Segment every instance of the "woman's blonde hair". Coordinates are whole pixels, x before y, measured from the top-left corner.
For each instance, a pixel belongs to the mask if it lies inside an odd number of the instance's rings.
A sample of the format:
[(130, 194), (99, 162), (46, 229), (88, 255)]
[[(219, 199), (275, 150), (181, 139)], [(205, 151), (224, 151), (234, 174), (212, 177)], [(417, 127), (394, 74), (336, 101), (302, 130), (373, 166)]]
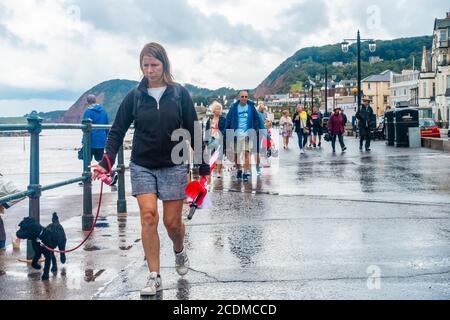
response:
[(210, 106), (210, 111), (213, 112), (214, 112), (215, 108), (218, 107), (219, 107), (221, 112), (222, 112), (223, 108), (222, 104), (217, 101), (214, 101)]
[(171, 72), (171, 67), (170, 62), (164, 47), (157, 43), (152, 42), (145, 45), (141, 52), (140, 57), (140, 68), (142, 72), (142, 65), (144, 56), (152, 57), (160, 61), (163, 65), (163, 74), (162, 79), (165, 84), (173, 84), (174, 80), (173, 76)]

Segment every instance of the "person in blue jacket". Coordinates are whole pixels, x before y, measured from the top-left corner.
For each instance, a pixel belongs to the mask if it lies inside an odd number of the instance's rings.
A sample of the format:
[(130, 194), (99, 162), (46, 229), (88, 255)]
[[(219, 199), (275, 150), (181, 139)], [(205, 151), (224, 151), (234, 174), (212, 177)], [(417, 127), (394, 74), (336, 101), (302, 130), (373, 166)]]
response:
[[(262, 117), (257, 110), (254, 102), (249, 99), (249, 92), (246, 90), (242, 90), (239, 95), (238, 99), (231, 107), (227, 115), (226, 128), (228, 130), (233, 130), (234, 136), (234, 156), (237, 169), (237, 179), (245, 182), (249, 182), (250, 170), (250, 159), (251, 153), (255, 153), (259, 151), (259, 132), (261, 129), (265, 135), (266, 131)], [(251, 137), (249, 133), (250, 129), (253, 129), (256, 137)], [(241, 159), (242, 154), (244, 158), (244, 164), (242, 167)], [(255, 140), (256, 145), (252, 144)]]
[[(95, 95), (89, 94), (87, 100), (88, 108), (84, 111), (83, 119), (91, 119), (94, 125), (108, 125), (109, 123), (108, 116), (106, 112), (103, 107), (99, 104), (97, 104), (97, 100)], [(109, 130), (91, 130), (91, 162), (93, 156), (98, 163), (102, 160)]]

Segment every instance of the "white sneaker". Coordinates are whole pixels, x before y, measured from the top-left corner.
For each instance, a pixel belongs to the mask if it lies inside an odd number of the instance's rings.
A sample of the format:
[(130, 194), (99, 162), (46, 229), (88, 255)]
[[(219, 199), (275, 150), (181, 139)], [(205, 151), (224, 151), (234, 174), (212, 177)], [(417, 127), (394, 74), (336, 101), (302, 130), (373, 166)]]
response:
[(156, 293), (162, 290), (163, 290), (161, 277), (156, 274), (158, 273), (154, 272), (151, 272), (149, 276), (146, 286), (140, 291), (141, 296), (152, 296), (156, 295)]
[(175, 254), (176, 259), (175, 264), (176, 270), (179, 275), (183, 276), (187, 274), (189, 270), (189, 260), (186, 251), (186, 249), (182, 249), (184, 250), (180, 253), (179, 254)]

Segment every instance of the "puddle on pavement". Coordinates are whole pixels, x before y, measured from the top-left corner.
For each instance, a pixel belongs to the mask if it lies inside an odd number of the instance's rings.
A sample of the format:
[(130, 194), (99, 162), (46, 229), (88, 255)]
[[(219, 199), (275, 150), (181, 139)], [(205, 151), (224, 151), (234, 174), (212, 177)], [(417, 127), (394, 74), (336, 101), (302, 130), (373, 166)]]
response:
[(38, 281), (41, 280), (41, 275), (42, 275), (39, 271), (38, 273), (36, 272), (32, 273), (30, 273), (26, 276), (30, 279)]
[(112, 235), (101, 235), (101, 237), (112, 237)]
[(138, 239), (133, 242), (138, 243), (141, 241), (141, 240), (142, 239)]
[(160, 292), (157, 292), (155, 296), (150, 296), (146, 297), (144, 296), (140, 296), (140, 299), (143, 300), (164, 300), (164, 298), (163, 291), (158, 291)]
[(123, 246), (119, 247), (120, 249), (121, 250), (125, 250), (123, 251), (128, 250), (129, 250), (134, 246), (130, 245), (128, 246)]
[(94, 245), (95, 246), (86, 247), (85, 246), (84, 251), (98, 251), (103, 249), (99, 247)]
[(97, 272), (94, 275), (94, 270), (92, 269), (88, 269), (86, 270), (85, 271), (85, 275), (84, 280), (87, 282), (93, 282), (107, 270), (103, 269), (102, 269)]
[(109, 223), (98, 223), (94, 226), (97, 228), (107, 228), (109, 227)]

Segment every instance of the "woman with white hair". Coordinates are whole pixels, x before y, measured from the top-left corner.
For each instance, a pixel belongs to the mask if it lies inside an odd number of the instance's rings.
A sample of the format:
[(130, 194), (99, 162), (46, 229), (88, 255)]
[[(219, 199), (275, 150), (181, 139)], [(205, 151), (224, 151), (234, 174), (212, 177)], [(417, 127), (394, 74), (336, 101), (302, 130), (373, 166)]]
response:
[(219, 102), (215, 101), (211, 104), (210, 109), (213, 113), (213, 117), (209, 119), (206, 124), (206, 140), (208, 141), (208, 145), (213, 154), (220, 146), (220, 153), (219, 158), (217, 161), (216, 169), (217, 175), (216, 177), (220, 179), (222, 176), (222, 160), (224, 151), (224, 147), (226, 144), (225, 133), (226, 135), (226, 118), (222, 116), (223, 106)]

